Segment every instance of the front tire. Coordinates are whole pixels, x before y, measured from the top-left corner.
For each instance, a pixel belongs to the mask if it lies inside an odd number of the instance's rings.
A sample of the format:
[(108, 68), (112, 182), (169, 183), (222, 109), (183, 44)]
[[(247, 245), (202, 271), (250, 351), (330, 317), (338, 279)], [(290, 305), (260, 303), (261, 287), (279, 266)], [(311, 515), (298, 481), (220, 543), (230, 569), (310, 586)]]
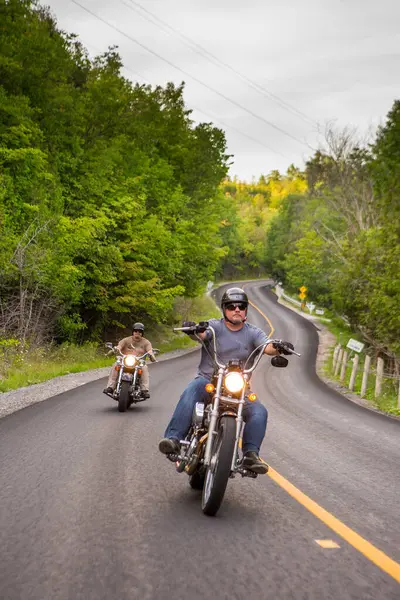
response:
[(208, 467), (206, 472), (203, 490), (202, 501), (202, 507), (203, 513), (210, 516), (214, 516), (220, 508), (225, 492), (228, 480), (231, 473), (231, 468), (236, 436), (236, 420), (234, 417), (226, 416), (221, 418), (217, 436), (216, 437), (212, 453), (211, 463)]
[(127, 410), (129, 403), (129, 390), (130, 386), (129, 382), (123, 381), (121, 384), (120, 392), (118, 402), (118, 411), (120, 412), (124, 412)]

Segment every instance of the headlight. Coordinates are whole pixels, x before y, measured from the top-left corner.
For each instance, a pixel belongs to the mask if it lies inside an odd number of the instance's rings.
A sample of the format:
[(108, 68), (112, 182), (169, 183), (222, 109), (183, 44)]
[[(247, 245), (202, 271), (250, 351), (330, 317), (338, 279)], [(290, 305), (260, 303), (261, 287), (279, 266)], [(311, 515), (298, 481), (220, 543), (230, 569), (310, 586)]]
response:
[(225, 379), (224, 384), (227, 390), (232, 393), (236, 393), (242, 390), (244, 386), (244, 380), (242, 375), (238, 372), (231, 372), (226, 375)]
[(136, 360), (135, 356), (131, 355), (128, 355), (124, 357), (124, 365), (127, 367), (132, 367), (135, 365), (136, 361)]

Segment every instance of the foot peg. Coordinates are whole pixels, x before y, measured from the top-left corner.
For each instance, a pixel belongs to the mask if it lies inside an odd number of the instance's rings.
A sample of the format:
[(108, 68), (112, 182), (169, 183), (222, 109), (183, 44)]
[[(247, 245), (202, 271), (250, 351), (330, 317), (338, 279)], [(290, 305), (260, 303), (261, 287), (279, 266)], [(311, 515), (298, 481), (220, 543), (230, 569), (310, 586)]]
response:
[(254, 479), (258, 477), (258, 473), (256, 473), (245, 468), (241, 467), (238, 469), (238, 473), (243, 477), (255, 478)]

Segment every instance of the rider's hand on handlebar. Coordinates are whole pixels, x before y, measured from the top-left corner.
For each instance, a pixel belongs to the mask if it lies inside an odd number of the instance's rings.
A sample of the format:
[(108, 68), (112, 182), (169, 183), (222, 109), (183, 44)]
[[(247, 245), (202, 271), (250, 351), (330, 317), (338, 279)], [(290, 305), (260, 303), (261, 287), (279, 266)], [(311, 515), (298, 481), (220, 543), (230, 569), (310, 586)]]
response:
[(189, 327), (192, 329), (189, 331), (183, 331), (188, 335), (192, 335), (195, 333), (195, 329), (196, 323), (193, 321), (183, 321), (182, 326), (183, 327)]
[(290, 342), (285, 341), (281, 340), (282, 341), (273, 343), (273, 347), (278, 350), (280, 354), (288, 355), (292, 354), (289, 349), (294, 350), (294, 345)]
[(204, 333), (207, 329), (209, 325), (208, 321), (201, 321), (196, 327), (195, 329), (196, 333)]
[(199, 333), (204, 333), (208, 327), (209, 325), (208, 321), (202, 321), (197, 324), (193, 321), (185, 321), (182, 323), (182, 327), (186, 327), (191, 328), (190, 330), (183, 332), (189, 335), (193, 335)]

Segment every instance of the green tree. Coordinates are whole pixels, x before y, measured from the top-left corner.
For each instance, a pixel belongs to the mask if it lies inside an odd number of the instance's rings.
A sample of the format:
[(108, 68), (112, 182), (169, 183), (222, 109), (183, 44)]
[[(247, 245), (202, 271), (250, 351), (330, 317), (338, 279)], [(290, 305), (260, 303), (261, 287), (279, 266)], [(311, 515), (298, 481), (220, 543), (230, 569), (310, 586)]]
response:
[[(60, 31), (53, 16), (36, 2), (27, 0), (0, 0), (0, 200), (0, 266), (2, 270), (0, 289), (3, 313), (0, 329), (16, 331), (32, 310), (50, 332), (57, 330), (59, 336), (96, 335), (108, 324), (124, 325), (137, 315), (161, 321), (167, 318), (177, 294), (195, 295), (212, 276), (226, 251), (223, 240), (225, 201), (218, 188), (221, 179), (226, 176), (229, 160), (224, 133), (209, 123), (194, 125), (184, 101), (184, 85), (148, 86), (134, 84), (121, 75), (122, 62), (116, 48), (112, 47), (92, 61), (76, 37)], [(7, 315), (18, 315), (11, 326)]]
[(371, 165), (374, 181), (375, 192), (382, 210), (382, 222), (386, 224), (388, 222), (395, 224), (400, 230), (400, 100), (396, 100), (392, 108), (387, 117), (386, 124), (378, 130), (377, 139), (372, 147), (373, 157), (372, 165)]

